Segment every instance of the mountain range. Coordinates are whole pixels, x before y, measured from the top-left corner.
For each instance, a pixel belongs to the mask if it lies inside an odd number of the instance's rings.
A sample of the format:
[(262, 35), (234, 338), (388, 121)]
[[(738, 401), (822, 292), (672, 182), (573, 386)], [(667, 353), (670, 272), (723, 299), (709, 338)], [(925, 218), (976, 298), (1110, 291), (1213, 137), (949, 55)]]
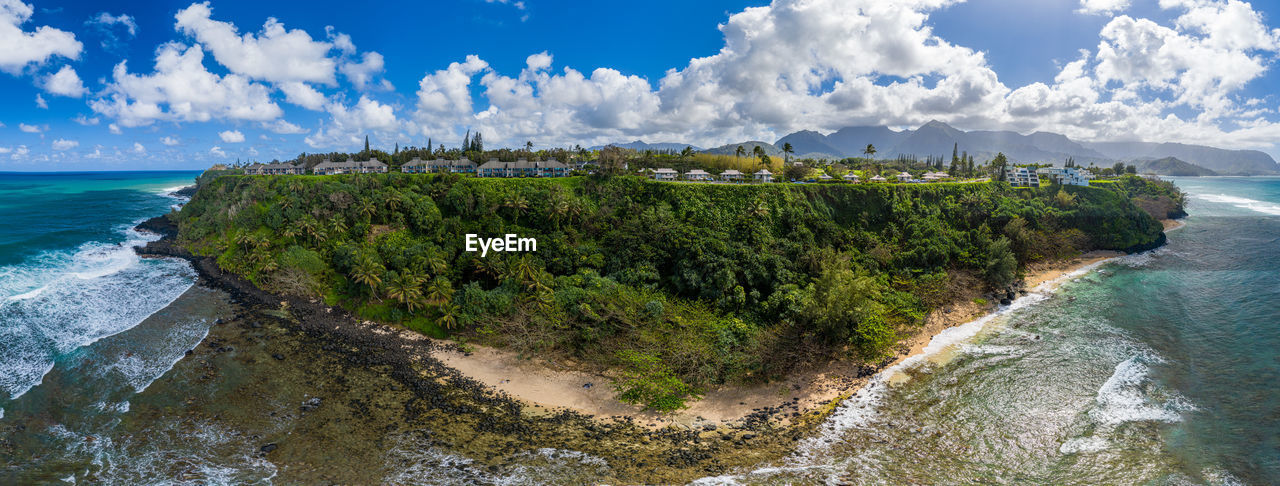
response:
[[(1280, 167), (1270, 155), (1256, 150), (1228, 150), (1205, 146), (1174, 143), (1121, 142), (1081, 143), (1057, 133), (1037, 132), (1025, 135), (1010, 131), (963, 131), (939, 121), (932, 121), (914, 130), (895, 130), (882, 126), (846, 127), (826, 135), (810, 130), (799, 131), (783, 137), (773, 144), (775, 149), (790, 142), (797, 157), (828, 158), (862, 157), (868, 144), (875, 145), (877, 159), (893, 158), (899, 155), (912, 155), (922, 158), (928, 155), (941, 156), (948, 160), (954, 147), (982, 161), (991, 159), (1000, 151), (1016, 163), (1048, 163), (1061, 165), (1067, 158), (1073, 158), (1078, 165), (1111, 165), (1118, 161), (1129, 162), (1170, 157), (1226, 175), (1280, 174)], [(724, 147), (735, 147), (740, 144), (729, 144)]]

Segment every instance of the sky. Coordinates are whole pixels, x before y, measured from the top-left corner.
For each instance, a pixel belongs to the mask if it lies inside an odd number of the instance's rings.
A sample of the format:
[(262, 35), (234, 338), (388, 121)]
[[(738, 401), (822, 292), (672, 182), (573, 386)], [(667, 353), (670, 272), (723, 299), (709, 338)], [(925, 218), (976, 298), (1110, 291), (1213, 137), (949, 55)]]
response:
[(936, 119), (966, 130), (1051, 131), (1082, 141), (1180, 142), (1266, 151), (1280, 159), (1280, 1), (1198, 0), (651, 0), (646, 2), (531, 0), (453, 0), (354, 4), (344, 1), (42, 1), (0, 0), (0, 171), (199, 169), (221, 162), (287, 160), (303, 152), (359, 151), (367, 135), (375, 147), (459, 145), (468, 130), (482, 133), (487, 146), (589, 146), (637, 140), (714, 146), (751, 140), (773, 141), (796, 130), (834, 131), (845, 126), (882, 125), (908, 129)]

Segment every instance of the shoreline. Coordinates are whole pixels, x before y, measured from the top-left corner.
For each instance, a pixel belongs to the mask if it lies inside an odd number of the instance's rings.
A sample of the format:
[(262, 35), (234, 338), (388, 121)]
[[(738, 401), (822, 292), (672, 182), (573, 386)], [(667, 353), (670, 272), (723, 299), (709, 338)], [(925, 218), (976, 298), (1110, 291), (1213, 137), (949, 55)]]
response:
[[(160, 234), (164, 237), (137, 250), (144, 256), (176, 257), (189, 261), (200, 276), (200, 283), (230, 292), (235, 299), (283, 309), (296, 316), (299, 327), (310, 333), (335, 334), (344, 339), (379, 343), (387, 351), (379, 362), (408, 369), (423, 364), (457, 384), (537, 416), (568, 414), (603, 423), (624, 423), (652, 430), (673, 427), (684, 429), (720, 426), (750, 428), (763, 422), (785, 428), (809, 422), (816, 412), (828, 411), (841, 401), (863, 389), (877, 374), (924, 354), (930, 343), (944, 331), (990, 316), (1003, 308), (995, 299), (982, 305), (972, 301), (948, 304), (928, 314), (922, 327), (897, 345), (898, 353), (874, 366), (848, 359), (839, 359), (795, 373), (777, 382), (745, 386), (735, 385), (713, 388), (687, 408), (667, 415), (643, 411), (640, 406), (620, 402), (608, 376), (575, 369), (575, 363), (522, 358), (515, 352), (472, 344), (465, 348), (451, 341), (433, 339), (405, 328), (361, 320), (342, 310), (311, 299), (275, 295), (261, 290), (234, 275), (222, 272), (210, 258), (194, 256), (173, 244), (178, 229), (162, 215), (139, 224), (136, 228)], [(1052, 287), (1041, 291), (1052, 292), (1064, 276), (1094, 267), (1125, 253), (1113, 251), (1093, 251), (1068, 260), (1032, 264), (1005, 302), (1049, 283)], [(1162, 220), (1167, 232), (1184, 226), (1179, 220)]]
[[(437, 348), (437, 358), (446, 365), (530, 406), (546, 409), (567, 409), (603, 420), (623, 415), (638, 419), (637, 423), (653, 428), (673, 425), (694, 428), (710, 425), (723, 426), (764, 417), (772, 418), (782, 427), (794, 425), (814, 411), (830, 408), (844, 398), (860, 392), (879, 373), (923, 354), (932, 341), (944, 331), (994, 315), (1003, 307), (996, 302), (988, 302), (984, 307), (972, 302), (951, 303), (930, 313), (923, 327), (898, 345), (899, 353), (873, 367), (848, 359), (837, 360), (789, 376), (778, 382), (748, 386), (732, 385), (709, 390), (700, 400), (691, 403), (688, 408), (666, 415), (642, 411), (640, 407), (618, 401), (607, 376), (574, 369), (568, 365), (541, 360), (521, 359), (517, 353), (479, 345), (470, 345), (469, 352), (445, 347)], [(1093, 251), (1069, 260), (1038, 264), (1029, 268), (1021, 289), (1033, 289), (1102, 264), (1125, 253), (1113, 251)], [(1044, 292), (1057, 289), (1055, 284)]]

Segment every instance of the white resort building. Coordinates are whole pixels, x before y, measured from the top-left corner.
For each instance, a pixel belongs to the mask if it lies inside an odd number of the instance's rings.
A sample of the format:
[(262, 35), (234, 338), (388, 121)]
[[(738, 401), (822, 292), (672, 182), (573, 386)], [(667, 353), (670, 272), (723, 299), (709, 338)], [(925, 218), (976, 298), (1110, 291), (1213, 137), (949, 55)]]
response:
[(766, 169), (762, 169), (754, 174), (754, 178), (757, 182), (761, 182), (766, 183), (772, 182), (773, 178), (773, 174)]
[(689, 181), (703, 182), (709, 180), (711, 177), (711, 175), (703, 170), (699, 169), (694, 169), (685, 173), (684, 178)]
[(728, 182), (733, 182), (743, 179), (743, 174), (739, 171), (735, 169), (727, 169), (720, 174), (720, 180)]
[(849, 182), (859, 182), (859, 177), (855, 174), (852, 172), (848, 172), (850, 173), (846, 173), (843, 177), (843, 180)]
[(1034, 171), (1025, 167), (1015, 167), (1009, 164), (1005, 169), (1007, 182), (1014, 187), (1040, 187), (1038, 174)]
[(406, 173), (432, 173), (443, 172), (467, 174), (474, 174), (478, 171), (475, 163), (465, 158), (457, 160), (436, 159), (428, 161), (415, 158), (401, 165), (401, 172)]
[(1090, 186), (1091, 175), (1074, 167), (1061, 168), (1055, 167), (1047, 167), (1036, 170), (1038, 175), (1045, 175), (1053, 182), (1064, 185), (1085, 186)]
[(652, 179), (660, 181), (674, 181), (679, 175), (677, 171), (669, 168), (658, 168), (652, 172)]
[(362, 161), (358, 162), (353, 159), (349, 159), (345, 162), (333, 162), (326, 160), (315, 166), (312, 170), (315, 175), (328, 175), (345, 174), (368, 173), (386, 173), (388, 169), (387, 165), (377, 160)]

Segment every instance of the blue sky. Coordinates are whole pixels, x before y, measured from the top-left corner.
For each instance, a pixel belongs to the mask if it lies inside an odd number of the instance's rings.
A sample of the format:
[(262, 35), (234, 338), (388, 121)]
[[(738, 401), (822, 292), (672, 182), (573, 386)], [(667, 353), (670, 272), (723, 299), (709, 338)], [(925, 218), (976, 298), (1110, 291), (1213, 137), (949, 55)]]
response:
[(201, 168), (222, 161), (285, 159), (304, 152), (356, 151), (367, 134), (380, 146), (438, 143), (457, 145), (467, 128), (481, 131), (490, 145), (588, 145), (644, 139), (710, 146), (752, 139), (771, 141), (801, 128), (827, 132), (851, 125), (915, 126), (935, 118), (965, 129), (1048, 130), (1085, 140), (1175, 141), (1264, 150), (1280, 157), (1276, 61), (1280, 45), (1280, 5), (1232, 0), (834, 0), (720, 1), (580, 2), (541, 0), (458, 0), (352, 7), (349, 2), (31, 2), (0, 0), (0, 124), (0, 170)]

